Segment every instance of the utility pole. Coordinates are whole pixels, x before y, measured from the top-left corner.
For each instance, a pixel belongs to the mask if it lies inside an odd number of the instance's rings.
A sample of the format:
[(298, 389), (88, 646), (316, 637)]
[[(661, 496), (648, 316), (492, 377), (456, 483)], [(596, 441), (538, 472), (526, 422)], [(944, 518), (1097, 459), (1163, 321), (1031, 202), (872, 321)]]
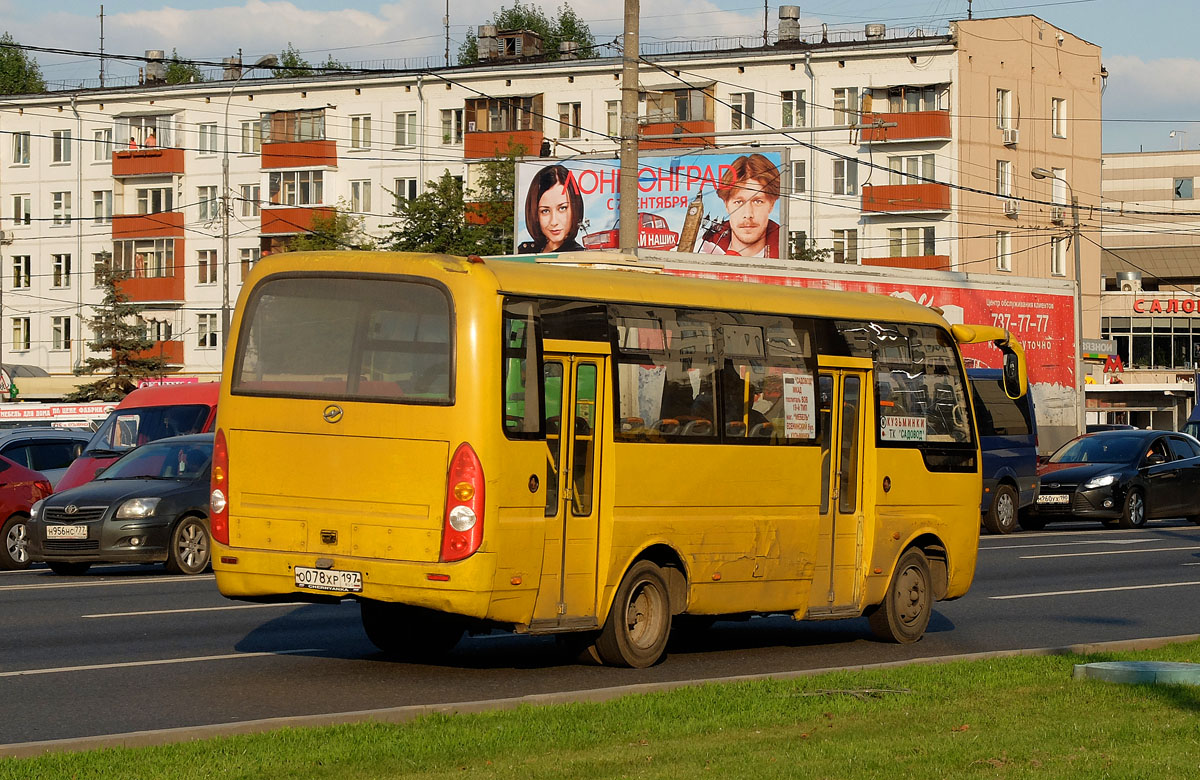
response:
[(619, 248), (621, 252), (636, 255), (638, 246), (638, 85), (640, 0), (625, 0), (622, 69), (621, 128), (619, 195)]

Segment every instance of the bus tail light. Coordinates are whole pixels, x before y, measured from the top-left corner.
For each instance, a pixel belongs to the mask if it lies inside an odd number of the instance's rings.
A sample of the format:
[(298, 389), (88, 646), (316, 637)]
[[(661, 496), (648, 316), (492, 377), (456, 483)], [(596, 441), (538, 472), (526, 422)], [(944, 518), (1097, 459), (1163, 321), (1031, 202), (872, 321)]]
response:
[(441, 555), (441, 560), (447, 562), (465, 559), (477, 551), (482, 541), (484, 517), (485, 487), (483, 470), (479, 459), (471, 446), (465, 442), (459, 446), (451, 460), (448, 475)]
[(229, 524), (228, 507), (229, 485), (227, 444), (223, 430), (218, 428), (214, 440), (210, 487), (210, 528), (213, 539), (224, 545), (229, 545)]

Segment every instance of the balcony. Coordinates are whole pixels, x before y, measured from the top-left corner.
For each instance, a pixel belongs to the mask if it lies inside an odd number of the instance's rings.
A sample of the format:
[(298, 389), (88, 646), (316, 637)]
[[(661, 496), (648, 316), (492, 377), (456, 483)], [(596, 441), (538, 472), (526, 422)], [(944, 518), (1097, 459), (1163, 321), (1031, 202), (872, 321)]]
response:
[(112, 161), (112, 177), (164, 176), (185, 173), (183, 149), (159, 147), (141, 149), (114, 151)]
[(263, 208), (260, 214), (260, 235), (294, 235), (311, 231), (313, 218), (317, 214), (329, 215), (333, 213), (333, 208), (327, 206), (299, 207)]
[(146, 358), (163, 357), (168, 365), (177, 365), (182, 366), (184, 362), (184, 346), (182, 341), (174, 340), (155, 341), (151, 348), (134, 354), (133, 358)]
[(873, 266), (924, 270), (951, 270), (951, 263), (949, 255), (925, 255), (923, 256), (862, 258), (861, 264), (865, 266)]
[(261, 149), (261, 168), (266, 169), (337, 167), (337, 152), (335, 140), (316, 140), (263, 142)]
[[(151, 277), (131, 277), (120, 282), (120, 287), (133, 303), (164, 303), (181, 304), (185, 302), (184, 281), (184, 268), (177, 258), (173, 276)], [(183, 241), (176, 241), (175, 258), (183, 257)]]
[(938, 183), (917, 183), (896, 185), (866, 185), (862, 186), (861, 211), (868, 213), (882, 213), (950, 212), (951, 208), (950, 188), (948, 184)]
[(951, 138), (949, 112), (941, 110), (893, 113), (863, 113), (861, 123), (868, 124), (877, 122), (896, 123), (896, 127), (874, 128), (861, 129), (861, 142), (866, 143), (878, 143), (931, 140), (947, 140)]
[(184, 214), (180, 211), (169, 211), (152, 214), (122, 215), (114, 215), (112, 225), (112, 238), (115, 240), (141, 238), (184, 238)]
[(535, 156), (540, 153), (544, 135), (541, 130), (518, 130), (514, 131), (467, 131), (464, 135), (464, 159), (480, 159), (500, 157), (507, 155), (511, 147), (520, 147), (524, 149), (519, 156)]
[[(661, 135), (683, 133), (714, 133), (716, 123), (712, 120), (676, 121), (659, 122), (650, 122), (639, 125), (639, 133), (643, 136)], [(655, 149), (674, 149), (692, 147), (711, 146), (715, 145), (715, 136), (706, 135), (701, 137), (687, 137), (676, 139), (644, 140), (639, 141), (639, 148), (644, 150)]]

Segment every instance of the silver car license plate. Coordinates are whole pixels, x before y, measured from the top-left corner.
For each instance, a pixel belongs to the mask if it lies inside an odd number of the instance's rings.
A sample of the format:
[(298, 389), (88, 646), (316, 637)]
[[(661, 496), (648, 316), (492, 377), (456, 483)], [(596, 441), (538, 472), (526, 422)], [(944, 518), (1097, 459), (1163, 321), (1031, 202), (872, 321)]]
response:
[(88, 535), (87, 526), (81, 525), (47, 525), (45, 530), (47, 539), (87, 539)]
[(316, 590), (347, 592), (362, 592), (362, 572), (345, 570), (327, 569), (320, 569), (305, 567), (295, 567), (294, 572), (296, 586)]

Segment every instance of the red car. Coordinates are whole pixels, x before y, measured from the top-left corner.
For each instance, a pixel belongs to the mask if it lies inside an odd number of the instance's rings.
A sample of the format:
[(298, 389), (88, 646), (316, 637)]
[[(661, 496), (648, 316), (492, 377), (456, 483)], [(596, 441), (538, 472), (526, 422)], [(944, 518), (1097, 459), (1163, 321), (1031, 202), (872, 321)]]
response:
[[(655, 249), (667, 251), (672, 250), (678, 245), (679, 234), (669, 229), (669, 225), (663, 217), (650, 213), (639, 213), (639, 248)], [(619, 248), (619, 219), (611, 229), (586, 234), (582, 241), (585, 249), (591, 250)]]
[(28, 546), (28, 525), (31, 505), (53, 493), (50, 481), (41, 473), (20, 465), (0, 455), (0, 517), (4, 518), (0, 530), (0, 538), (4, 542), (0, 547), (0, 569), (10, 570), (28, 568), (30, 561)]

